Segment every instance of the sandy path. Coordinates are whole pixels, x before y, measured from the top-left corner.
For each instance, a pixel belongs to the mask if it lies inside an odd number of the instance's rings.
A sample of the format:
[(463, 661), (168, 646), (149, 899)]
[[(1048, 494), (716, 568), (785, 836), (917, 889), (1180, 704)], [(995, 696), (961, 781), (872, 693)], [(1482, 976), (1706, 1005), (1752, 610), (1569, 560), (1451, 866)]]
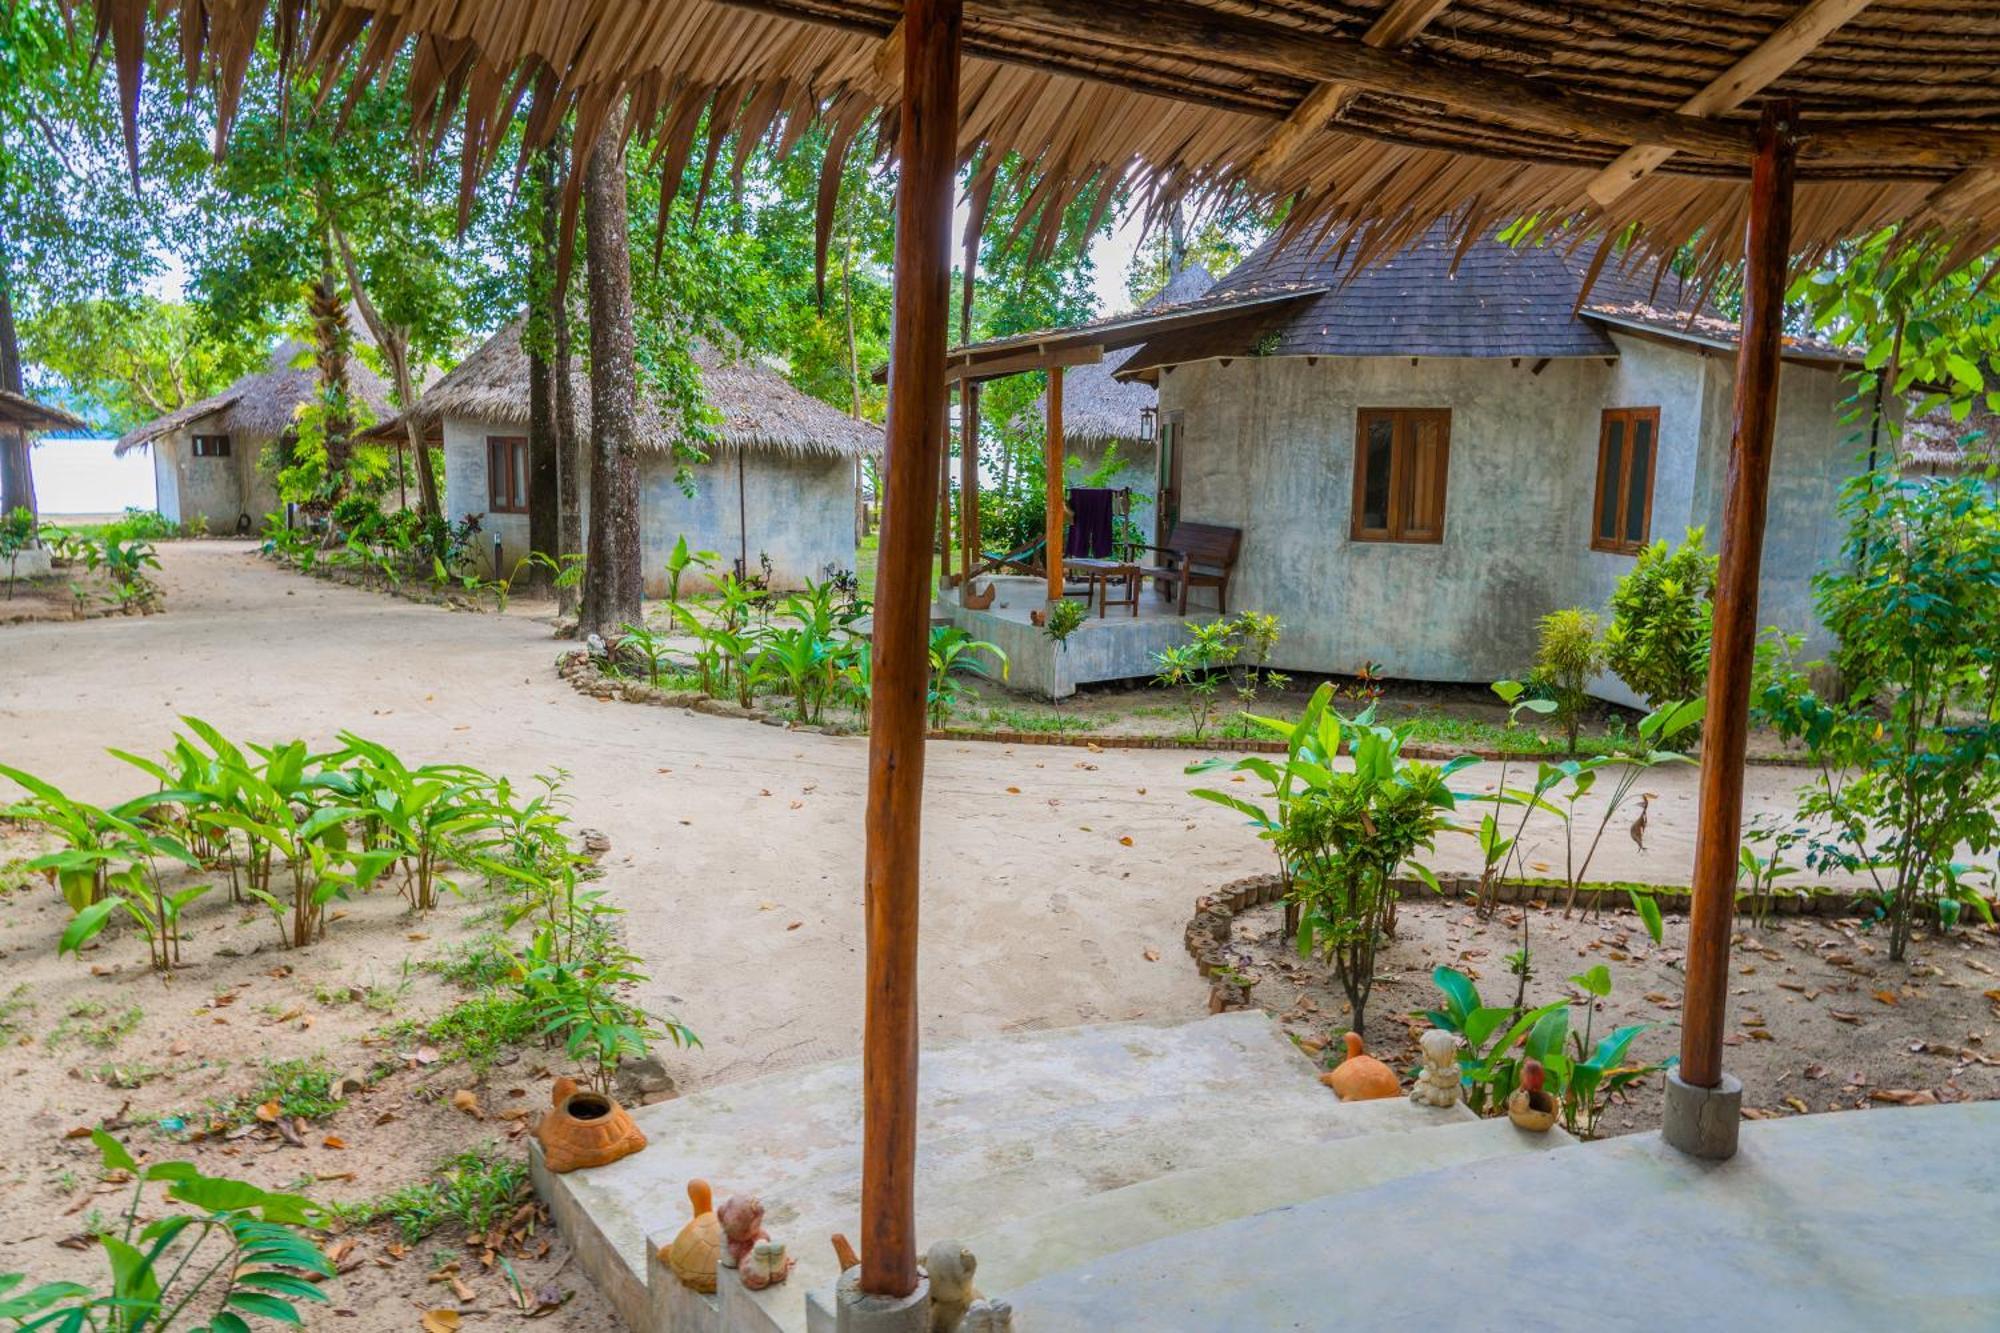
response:
[[(570, 771), (578, 821), (611, 834), (608, 889), (627, 910), (630, 938), (654, 974), (648, 1001), (692, 1024), (706, 1046), (667, 1059), (687, 1088), (855, 1054), (861, 1026), (861, 837), (867, 742), (584, 698), (556, 679), (547, 624), (518, 605), (506, 616), (457, 614), (284, 573), (257, 559), (248, 543), (203, 542), (163, 546), (169, 614), (149, 618), (11, 628), (0, 641), (0, 757), (99, 800), (130, 793), (132, 776), (103, 747), (151, 751), (165, 743), (179, 713), (194, 712), (244, 739), (298, 735), (326, 743), (344, 726), (397, 746), (413, 759), (464, 759), (520, 778), (557, 767)], [(1207, 991), (1179, 954), (1180, 935), (1195, 896), (1224, 880), (1267, 868), (1266, 853), (1228, 813), (1186, 796), (1185, 753), (933, 743), (928, 757), (922, 978), (925, 1039), (952, 1040), (1029, 1027), (1202, 1012)], [(1647, 854), (1614, 828), (1592, 876), (1676, 881), (1691, 861), (1693, 769), (1659, 772)], [(1752, 808), (1783, 805), (1801, 777), (1794, 769), (1751, 772)], [(1475, 869), (1470, 840), (1450, 837), (1439, 851), (1439, 869)], [(1464, 774), (1474, 788), (1494, 781), (1494, 769)], [(1561, 859), (1545, 837), (1530, 859)]]

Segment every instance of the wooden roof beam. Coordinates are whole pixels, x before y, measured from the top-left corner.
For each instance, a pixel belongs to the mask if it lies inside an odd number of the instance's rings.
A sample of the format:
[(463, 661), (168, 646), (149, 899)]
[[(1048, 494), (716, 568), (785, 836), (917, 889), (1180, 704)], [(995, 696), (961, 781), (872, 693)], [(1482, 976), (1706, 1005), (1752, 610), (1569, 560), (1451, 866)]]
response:
[[(1741, 107), (1818, 47), (1833, 32), (1868, 6), (1873, 0), (1812, 0), (1715, 80), (1684, 102), (1679, 109), (1682, 115), (1708, 117)], [(1672, 147), (1642, 142), (1624, 152), (1585, 186), (1588, 194), (1600, 206), (1609, 206), (1676, 153)]]
[[(1300, 101), (1288, 118), (1273, 131), (1246, 170), (1254, 180), (1286, 163), (1313, 134), (1337, 117), (1342, 109), (1361, 91), (1350, 84), (1333, 80), (1319, 84)], [(1363, 37), (1365, 44), (1382, 49), (1395, 49), (1408, 43), (1448, 6), (1453, 0), (1391, 0)]]

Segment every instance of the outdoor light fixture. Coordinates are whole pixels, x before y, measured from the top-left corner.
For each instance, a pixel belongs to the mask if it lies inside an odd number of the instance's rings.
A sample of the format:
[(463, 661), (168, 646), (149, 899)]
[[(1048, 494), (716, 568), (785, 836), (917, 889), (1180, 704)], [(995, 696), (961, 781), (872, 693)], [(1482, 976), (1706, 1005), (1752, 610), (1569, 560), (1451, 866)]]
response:
[(1152, 440), (1156, 438), (1158, 413), (1156, 406), (1150, 406), (1140, 409), (1140, 438), (1146, 440)]
[(492, 542), (493, 548), (492, 571), (493, 577), (497, 579), (501, 577), (502, 561), (502, 539), (500, 533), (496, 531), (493, 535)]

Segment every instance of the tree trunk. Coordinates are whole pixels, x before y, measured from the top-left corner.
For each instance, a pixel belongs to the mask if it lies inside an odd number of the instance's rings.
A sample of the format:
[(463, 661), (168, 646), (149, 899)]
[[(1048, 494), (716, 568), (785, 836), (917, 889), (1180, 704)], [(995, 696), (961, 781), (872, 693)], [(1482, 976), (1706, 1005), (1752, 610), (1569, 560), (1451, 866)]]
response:
[[(565, 298), (553, 302), (552, 321), (554, 356), (552, 371), (558, 507), (558, 548), (560, 554), (582, 554), (584, 550), (581, 485), (583, 465), (571, 375), (569, 308)], [(577, 612), (580, 595), (577, 586), (558, 586), (556, 592), (559, 615), (567, 616)]]
[(345, 307), (333, 263), (330, 240), (323, 238), (320, 274), (307, 290), (308, 311), (312, 329), (317, 379), (326, 414), (323, 423), (327, 495), (334, 499), (345, 493), (345, 475), (352, 427), (349, 364), (351, 336), (347, 323)]
[(388, 324), (368, 295), (350, 244), (338, 228), (332, 230), (355, 302), (390, 367), (397, 406), (403, 411), (407, 445), (418, 476), (421, 512), (429, 517), (443, 514), (436, 476), (422, 430), (408, 415), (418, 396), (410, 363), (410, 327)]
[(641, 619), (642, 567), (636, 444), (636, 363), (621, 112), (607, 124), (592, 151), (586, 174), (584, 207), (587, 232), (588, 296), (591, 344), (591, 478), (588, 576), (577, 634), (614, 637), (621, 625)]
[[(25, 429), (12, 429), (0, 434), (0, 514), (12, 513), (16, 508), (26, 508), (32, 513), (39, 513), (33, 482), (29, 436)], [(4, 247), (0, 247), (0, 388), (16, 393), (24, 392), (23, 374), (9, 285), (4, 264)]]
[[(851, 285), (851, 270), (853, 259), (853, 237), (850, 229), (845, 237), (845, 254), (841, 275), (850, 393), (850, 416), (857, 421), (862, 419), (862, 395)], [(863, 485), (864, 471), (861, 459), (857, 457), (853, 472), (853, 490), (856, 549), (867, 536), (867, 513)]]
[[(558, 203), (554, 176), (553, 149), (545, 148), (537, 154), (534, 170), (539, 214), (537, 234), (531, 243), (530, 288), (533, 299), (545, 308), (530, 313), (524, 336), (528, 351), (530, 403), (528, 512), (529, 550), (553, 557), (560, 554), (558, 473), (551, 317), (555, 304), (553, 274)], [(537, 574), (536, 583), (547, 581)]]

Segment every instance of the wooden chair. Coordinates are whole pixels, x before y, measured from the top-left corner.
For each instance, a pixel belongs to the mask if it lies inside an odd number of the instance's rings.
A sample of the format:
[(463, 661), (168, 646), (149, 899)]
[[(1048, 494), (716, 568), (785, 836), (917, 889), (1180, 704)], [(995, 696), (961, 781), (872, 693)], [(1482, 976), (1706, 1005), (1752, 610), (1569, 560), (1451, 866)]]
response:
[(1140, 564), (1141, 576), (1151, 576), (1162, 598), (1178, 594), (1178, 614), (1187, 615), (1189, 589), (1193, 587), (1209, 587), (1217, 590), (1219, 614), (1227, 614), (1227, 590), (1240, 550), (1242, 530), (1218, 525), (1182, 521), (1175, 524), (1164, 546), (1133, 546), (1133, 559), (1140, 552), (1152, 552), (1164, 557), (1158, 565)]

